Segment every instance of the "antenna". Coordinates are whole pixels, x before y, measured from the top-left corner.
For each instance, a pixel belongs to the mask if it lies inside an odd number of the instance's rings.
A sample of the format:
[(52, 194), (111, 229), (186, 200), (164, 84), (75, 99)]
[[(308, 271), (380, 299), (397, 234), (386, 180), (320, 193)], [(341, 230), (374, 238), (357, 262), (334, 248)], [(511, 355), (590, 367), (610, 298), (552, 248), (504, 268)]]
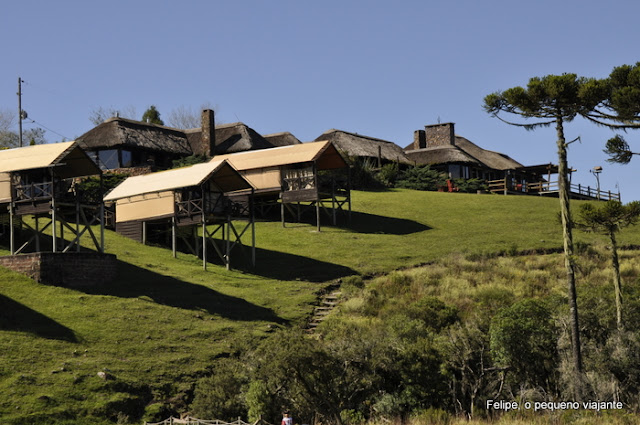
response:
[(18, 112), (19, 134), (19, 147), (23, 147), (23, 137), (22, 120), (27, 116), (26, 112), (22, 110), (21, 102), (21, 98), (22, 94), (21, 87), (22, 82), (25, 82), (18, 76), (18, 93), (17, 91), (18, 99)]

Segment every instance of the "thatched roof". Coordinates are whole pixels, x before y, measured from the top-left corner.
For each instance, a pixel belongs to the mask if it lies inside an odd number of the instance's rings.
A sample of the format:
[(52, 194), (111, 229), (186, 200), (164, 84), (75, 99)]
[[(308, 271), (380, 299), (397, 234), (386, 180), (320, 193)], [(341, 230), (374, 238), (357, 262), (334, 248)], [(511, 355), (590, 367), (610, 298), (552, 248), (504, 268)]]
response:
[(122, 147), (134, 147), (152, 151), (158, 151), (187, 156), (193, 153), (184, 131), (173, 128), (116, 117), (109, 119), (85, 133), (76, 140), (83, 149), (88, 150)]
[(405, 153), (399, 146), (392, 142), (358, 134), (335, 129), (325, 131), (322, 135), (315, 139), (316, 141), (325, 140), (331, 141), (341, 151), (352, 157), (358, 157), (377, 158), (380, 152), (382, 160), (404, 163), (413, 163), (413, 161), (407, 157)]
[(478, 146), (467, 139), (459, 136), (455, 136), (455, 145), (448, 145), (429, 148), (417, 149), (408, 150), (413, 147), (413, 144), (407, 147), (405, 152), (409, 158), (419, 164), (428, 164), (463, 163), (472, 164), (496, 170), (507, 170), (520, 168), (524, 166), (508, 156), (498, 152), (486, 150)]
[(275, 147), (282, 146), (286, 146), (299, 144), (302, 142), (289, 132), (280, 132), (278, 133), (269, 134), (263, 136), (266, 141)]
[[(121, 147), (134, 147), (152, 151), (159, 151), (179, 155), (188, 156), (197, 151), (193, 146), (198, 146), (202, 136), (202, 132), (200, 128), (184, 130), (126, 119), (122, 118), (111, 118), (79, 137), (77, 141), (83, 149), (94, 150)], [(291, 133), (279, 133), (268, 140), (244, 123), (237, 123), (215, 125), (216, 153), (232, 153), (300, 143)]]

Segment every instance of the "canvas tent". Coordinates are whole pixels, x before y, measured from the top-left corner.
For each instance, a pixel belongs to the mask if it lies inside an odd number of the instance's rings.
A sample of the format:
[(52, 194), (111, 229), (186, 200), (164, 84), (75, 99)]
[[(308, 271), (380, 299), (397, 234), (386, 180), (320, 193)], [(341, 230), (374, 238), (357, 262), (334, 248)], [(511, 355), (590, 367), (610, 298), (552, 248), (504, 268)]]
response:
[[(10, 249), (12, 254), (20, 253), (34, 241), (36, 251), (40, 251), (40, 240), (45, 229), (51, 226), (53, 253), (61, 249), (64, 253), (73, 247), (80, 251), (79, 240), (83, 233), (89, 232), (93, 239), (98, 250), (102, 253), (104, 244), (104, 212), (102, 202), (87, 204), (78, 191), (76, 185), (76, 178), (102, 174), (100, 170), (75, 141), (61, 143), (37, 145), (4, 150), (0, 150), (0, 204), (7, 205), (10, 233)], [(26, 215), (33, 215), (35, 224), (34, 235), (18, 249), (14, 246), (16, 226), (20, 230), (23, 226), (30, 227), (21, 218)], [(66, 247), (65, 240), (58, 237), (63, 236), (65, 227), (75, 236)], [(99, 242), (90, 226), (100, 222), (101, 234)], [(42, 228), (38, 227), (42, 218), (49, 222)]]
[[(333, 143), (326, 141), (319, 141), (263, 150), (216, 156), (214, 160), (226, 159), (255, 187), (255, 194), (263, 204), (280, 203), (282, 224), (285, 224), (285, 209), (299, 217), (301, 213), (300, 207), (316, 207), (316, 224), (320, 230), (320, 211), (323, 210), (330, 214), (335, 225), (337, 211), (343, 209), (344, 204), (351, 210), (351, 204), (347, 163)], [(346, 179), (332, 174), (323, 180), (320, 171), (346, 170)], [(293, 205), (297, 206), (297, 211), (293, 211)], [(331, 204), (331, 213), (327, 210)]]
[[(252, 235), (252, 262), (255, 262), (254, 226), (252, 215), (244, 229), (238, 231), (231, 220), (230, 204), (224, 194), (244, 190), (253, 191), (253, 186), (245, 179), (225, 160), (214, 160), (206, 163), (139, 176), (129, 177), (104, 197), (105, 202), (116, 202), (116, 231), (146, 244), (146, 229), (148, 223), (160, 223), (166, 227), (170, 227), (173, 253), (176, 256), (177, 232), (179, 227), (188, 228), (194, 238), (194, 245), (188, 244), (191, 250), (198, 255), (202, 249), (203, 267), (206, 268), (207, 244), (211, 244), (229, 268), (231, 249), (241, 243), (241, 237), (250, 226)], [(218, 247), (213, 237), (220, 229), (223, 248)], [(202, 240), (195, 238), (197, 226), (202, 226)], [(207, 228), (208, 224), (216, 227), (212, 233)], [(232, 233), (236, 237), (232, 241)]]

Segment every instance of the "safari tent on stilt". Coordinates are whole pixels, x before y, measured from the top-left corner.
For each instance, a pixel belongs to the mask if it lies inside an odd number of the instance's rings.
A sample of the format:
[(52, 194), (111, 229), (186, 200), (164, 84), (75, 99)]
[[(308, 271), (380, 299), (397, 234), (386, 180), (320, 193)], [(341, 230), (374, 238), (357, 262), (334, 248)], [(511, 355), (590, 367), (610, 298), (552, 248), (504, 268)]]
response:
[[(98, 252), (104, 252), (104, 210), (102, 200), (87, 199), (77, 186), (78, 178), (97, 175), (101, 177), (101, 170), (74, 141), (61, 143), (38, 145), (4, 150), (0, 150), (0, 208), (3, 233), (8, 234), (11, 254), (47, 251), (57, 252), (80, 251), (80, 237), (87, 232), (91, 237)], [(100, 232), (99, 237), (95, 234), (92, 225), (99, 225)], [(65, 228), (71, 236), (69, 242), (65, 238)], [(25, 240), (20, 240), (20, 247), (16, 243), (19, 238), (26, 235)]]
[(282, 225), (285, 226), (285, 213), (288, 212), (299, 221), (302, 214), (309, 210), (315, 212), (316, 229), (320, 230), (320, 217), (323, 210), (330, 218), (335, 226), (338, 212), (350, 213), (351, 207), (349, 168), (347, 163), (332, 142), (321, 141), (254, 151), (215, 156), (212, 161), (227, 160), (255, 187), (255, 197), (256, 209), (262, 213), (279, 204)]
[[(195, 255), (202, 256), (204, 270), (207, 263), (207, 249), (210, 245), (229, 269), (231, 252), (238, 245), (244, 250), (242, 238), (248, 230), (251, 235), (251, 263), (255, 266), (255, 230), (252, 211), (251, 197), (246, 211), (238, 211), (224, 194), (242, 190), (253, 193), (253, 187), (226, 160), (214, 160), (206, 163), (139, 176), (129, 177), (104, 197), (104, 202), (115, 202), (116, 232), (145, 244), (149, 241), (153, 231), (169, 237), (174, 258), (177, 254), (178, 239)], [(243, 218), (245, 224), (238, 228), (233, 222)], [(201, 227), (201, 236), (197, 233)]]

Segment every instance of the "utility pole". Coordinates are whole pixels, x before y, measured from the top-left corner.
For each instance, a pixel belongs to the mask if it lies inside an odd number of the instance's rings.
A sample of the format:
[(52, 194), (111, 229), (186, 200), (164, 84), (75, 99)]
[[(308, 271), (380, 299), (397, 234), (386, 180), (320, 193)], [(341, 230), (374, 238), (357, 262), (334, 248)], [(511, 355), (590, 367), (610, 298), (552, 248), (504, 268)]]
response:
[(21, 87), (21, 83), (23, 82), (19, 76), (18, 79), (18, 109), (19, 115), (18, 113), (19, 137), (19, 147), (23, 147), (23, 132), (22, 128), (23, 112), (21, 104), (21, 94), (22, 96)]

